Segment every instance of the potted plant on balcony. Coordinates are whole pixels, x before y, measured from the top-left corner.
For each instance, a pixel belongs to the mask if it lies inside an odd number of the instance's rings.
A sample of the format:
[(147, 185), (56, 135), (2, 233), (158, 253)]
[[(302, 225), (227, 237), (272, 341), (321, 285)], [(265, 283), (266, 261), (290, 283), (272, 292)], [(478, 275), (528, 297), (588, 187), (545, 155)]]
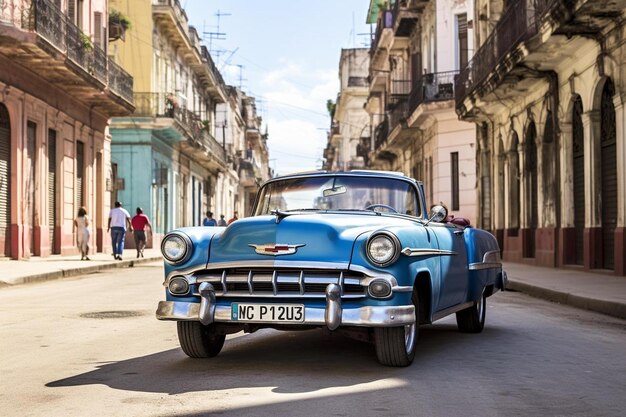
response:
[(175, 110), (178, 106), (178, 103), (176, 98), (174, 94), (172, 93), (168, 93), (166, 97), (165, 106), (166, 111), (166, 115), (169, 117), (173, 117), (174, 115)]
[(93, 51), (94, 47), (93, 43), (90, 37), (84, 33), (80, 33), (79, 40), (82, 47), (84, 51), (89, 52)]
[(120, 39), (124, 41), (125, 39), (125, 34), (127, 30), (131, 29), (131, 23), (127, 16), (115, 9), (111, 9), (109, 13), (109, 40), (114, 41)]

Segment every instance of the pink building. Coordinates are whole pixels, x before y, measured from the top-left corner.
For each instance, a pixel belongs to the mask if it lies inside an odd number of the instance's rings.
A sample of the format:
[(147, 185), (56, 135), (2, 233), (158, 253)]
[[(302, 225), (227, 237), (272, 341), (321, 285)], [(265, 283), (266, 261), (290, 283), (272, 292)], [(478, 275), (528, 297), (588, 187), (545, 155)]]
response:
[(5, 0), (0, 2), (0, 256), (15, 258), (77, 253), (73, 220), (79, 207), (84, 206), (92, 220), (91, 251), (104, 251), (108, 239), (105, 235), (109, 205), (110, 173), (110, 137), (108, 133), (109, 117), (129, 115), (133, 110), (132, 97), (132, 77), (107, 58), (108, 24), (107, 0)]

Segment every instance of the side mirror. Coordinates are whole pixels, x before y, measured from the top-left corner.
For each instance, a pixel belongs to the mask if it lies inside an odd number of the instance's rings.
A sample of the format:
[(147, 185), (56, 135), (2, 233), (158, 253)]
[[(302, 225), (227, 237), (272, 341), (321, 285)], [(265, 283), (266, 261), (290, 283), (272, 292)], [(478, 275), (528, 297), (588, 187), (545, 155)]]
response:
[(433, 221), (434, 222), (438, 222), (436, 223), (442, 222), (447, 218), (448, 214), (448, 213), (447, 209), (443, 206), (439, 205), (434, 205), (431, 209), (430, 217), (428, 221), (429, 222)]

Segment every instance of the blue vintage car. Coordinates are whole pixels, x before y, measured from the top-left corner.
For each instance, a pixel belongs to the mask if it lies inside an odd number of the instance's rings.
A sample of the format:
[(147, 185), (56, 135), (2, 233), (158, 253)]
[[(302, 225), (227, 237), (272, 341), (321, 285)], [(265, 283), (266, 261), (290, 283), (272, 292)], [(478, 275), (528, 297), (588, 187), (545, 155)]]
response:
[(408, 366), (415, 357), (419, 325), (428, 324), (454, 313), (461, 332), (481, 333), (485, 322), (486, 298), (506, 286), (506, 274), (502, 269), (497, 241), (490, 233), (469, 226), (463, 222), (450, 222), (444, 206), (435, 206), (428, 214), (422, 183), (397, 173), (374, 171), (297, 173), (269, 180), (259, 191), (251, 217), (241, 219), (226, 227), (195, 227), (178, 229), (166, 235), (162, 243), (165, 271), (166, 300), (159, 303), (156, 315), (159, 320), (176, 320), (180, 346), (189, 357), (214, 357), (222, 349), (226, 334), (242, 331), (251, 332), (267, 327), (286, 330), (324, 327), (373, 342), (379, 362), (391, 366)]

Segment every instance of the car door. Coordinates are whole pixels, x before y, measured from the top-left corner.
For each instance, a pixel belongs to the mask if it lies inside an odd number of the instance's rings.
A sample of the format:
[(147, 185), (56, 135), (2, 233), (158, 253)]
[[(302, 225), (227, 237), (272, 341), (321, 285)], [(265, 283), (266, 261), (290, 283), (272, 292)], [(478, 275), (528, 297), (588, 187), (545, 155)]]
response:
[(440, 262), (440, 286), (439, 301), (435, 311), (440, 311), (458, 304), (465, 302), (467, 296), (468, 286), (468, 268), (466, 246), (465, 246), (463, 229), (454, 226), (449, 224), (431, 224), (432, 230), (437, 238), (440, 254), (439, 258)]

